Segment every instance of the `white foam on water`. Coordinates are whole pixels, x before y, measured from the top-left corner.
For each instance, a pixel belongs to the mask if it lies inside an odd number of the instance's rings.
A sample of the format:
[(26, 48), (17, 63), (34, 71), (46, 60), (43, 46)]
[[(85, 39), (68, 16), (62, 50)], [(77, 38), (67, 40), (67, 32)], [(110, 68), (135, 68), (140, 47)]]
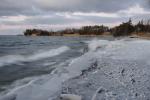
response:
[[(68, 80), (69, 79), (73, 78), (82, 74), (82, 70), (86, 69), (91, 66), (91, 64), (95, 61), (93, 57), (94, 57), (93, 53), (88, 53), (80, 57), (73, 60), (72, 61), (69, 65), (70, 66), (66, 67), (55, 70), (56, 71), (51, 73), (53, 74), (43, 76), (38, 78), (38, 79), (33, 80), (30, 82), (24, 85), (17, 87), (13, 89), (1, 98), (0, 100), (11, 100), (13, 98), (17, 98), (14, 100), (50, 100), (54, 98), (57, 93), (57, 95), (60, 94), (61, 90), (62, 83)], [(8, 98), (10, 99), (7, 99)]]
[(108, 46), (109, 41), (105, 40), (99, 40), (95, 39), (91, 41), (91, 43), (90, 41), (88, 45), (89, 51), (94, 51), (98, 49), (98, 48), (102, 48), (106, 46), (107, 44)]
[(8, 65), (21, 62), (29, 62), (38, 60), (47, 58), (56, 56), (61, 54), (69, 50), (70, 48), (66, 46), (62, 46), (62, 47), (55, 49), (51, 49), (46, 51), (42, 51), (37, 53), (37, 52), (29, 56), (21, 55), (9, 55), (1, 57), (0, 58), (0, 67), (5, 66), (3, 65)]
[(33, 55), (27, 58), (29, 60), (33, 61), (37, 60), (51, 57), (59, 55), (62, 53), (63, 53), (69, 50), (69, 47), (65, 46), (55, 49), (52, 49), (48, 51), (39, 53), (38, 54), (36, 53)]
[(8, 56), (4, 56), (0, 58), (0, 67), (4, 66), (5, 65), (14, 64), (12, 63), (20, 62), (25, 60), (25, 57), (20, 55), (6, 55)]
[(56, 62), (46, 62), (48, 63), (44, 63), (43, 66), (48, 66), (56, 64)]

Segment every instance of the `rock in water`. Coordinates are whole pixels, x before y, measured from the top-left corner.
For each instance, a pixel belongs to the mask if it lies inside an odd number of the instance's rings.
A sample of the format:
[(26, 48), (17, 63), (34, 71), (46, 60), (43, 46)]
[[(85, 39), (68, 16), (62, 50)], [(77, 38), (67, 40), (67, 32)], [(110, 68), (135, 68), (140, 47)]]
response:
[(61, 94), (60, 98), (62, 99), (60, 100), (82, 100), (82, 97), (77, 95), (71, 94)]

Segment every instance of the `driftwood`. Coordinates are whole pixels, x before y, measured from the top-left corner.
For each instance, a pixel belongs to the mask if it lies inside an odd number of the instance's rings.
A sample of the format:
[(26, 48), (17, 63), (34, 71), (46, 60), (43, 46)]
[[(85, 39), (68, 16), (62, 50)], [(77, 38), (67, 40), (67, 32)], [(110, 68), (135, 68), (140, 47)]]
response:
[(60, 99), (63, 100), (82, 100), (82, 97), (78, 95), (72, 94), (61, 94)]

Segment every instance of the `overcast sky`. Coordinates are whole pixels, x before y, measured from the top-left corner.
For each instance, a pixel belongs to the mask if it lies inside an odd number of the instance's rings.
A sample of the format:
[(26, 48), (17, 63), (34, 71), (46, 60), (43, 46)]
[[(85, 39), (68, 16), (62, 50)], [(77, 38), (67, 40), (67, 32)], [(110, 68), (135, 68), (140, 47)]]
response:
[(117, 25), (124, 21), (126, 21), (130, 18), (132, 18), (135, 22), (138, 20), (143, 19), (145, 20), (149, 18), (150, 20), (150, 0), (0, 0), (0, 34), (5, 34), (3, 35), (10, 34), (10, 35), (17, 34), (22, 34), (25, 29), (30, 28), (39, 28), (49, 30), (53, 29), (54, 30), (63, 29), (69, 27), (78, 27), (86, 25), (93, 25), (97, 24), (100, 25), (102, 24), (107, 25), (111, 27), (115, 25)]

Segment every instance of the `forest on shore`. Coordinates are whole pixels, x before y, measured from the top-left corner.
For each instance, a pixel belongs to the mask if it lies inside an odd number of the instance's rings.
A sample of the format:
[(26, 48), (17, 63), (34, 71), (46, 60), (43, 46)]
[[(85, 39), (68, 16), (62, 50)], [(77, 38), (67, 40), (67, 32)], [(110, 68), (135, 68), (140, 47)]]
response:
[(150, 35), (150, 20), (144, 21), (142, 20), (137, 23), (138, 24), (133, 24), (131, 19), (130, 18), (128, 22), (124, 22), (121, 24), (112, 28), (107, 27), (109, 26), (100, 25), (88, 26), (84, 26), (78, 29), (74, 28), (70, 28), (70, 29), (68, 28), (63, 30), (55, 31), (50, 31), (39, 29), (26, 29), (26, 31), (24, 33), (25, 36), (71, 36), (88, 35), (112, 35), (116, 37), (118, 36), (122, 36), (139, 35)]

